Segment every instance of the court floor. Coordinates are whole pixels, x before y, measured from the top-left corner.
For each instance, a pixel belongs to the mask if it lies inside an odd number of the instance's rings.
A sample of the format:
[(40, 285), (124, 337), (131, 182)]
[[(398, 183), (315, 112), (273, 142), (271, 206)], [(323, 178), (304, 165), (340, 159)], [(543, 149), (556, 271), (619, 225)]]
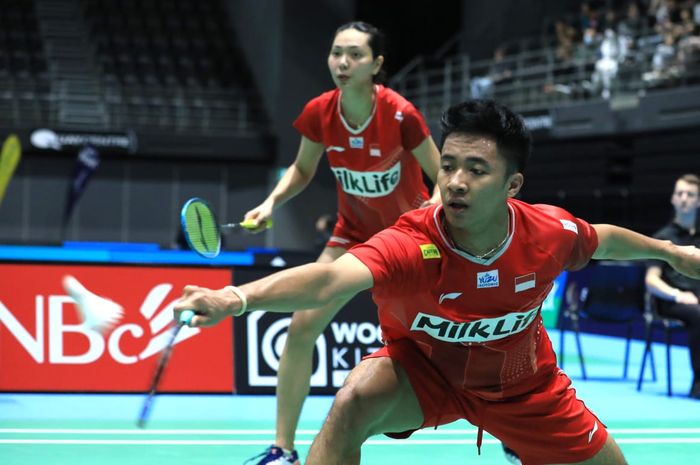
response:
[[(271, 396), (200, 395), (165, 395), (157, 397), (147, 429), (137, 429), (135, 421), (144, 396), (139, 395), (19, 394), (0, 394), (0, 465), (154, 465), (159, 464), (186, 465), (241, 464), (273, 442), (274, 400)], [(690, 381), (686, 348), (674, 348), (673, 359), (675, 397), (665, 397), (664, 368), (662, 347), (658, 345), (656, 356), (659, 381), (646, 383), (641, 394), (634, 389), (638, 367), (635, 363), (641, 356), (641, 342), (633, 346), (630, 380), (621, 380), (623, 342), (614, 338), (584, 336), (589, 381), (582, 380), (573, 352), (565, 356), (565, 367), (572, 378), (578, 393), (606, 424), (620, 445), (630, 464), (636, 465), (697, 463), (700, 453), (700, 402), (685, 397)], [(421, 431), (408, 440), (397, 441), (381, 436), (373, 437), (362, 449), (362, 463), (368, 465), (460, 463), (480, 465), (505, 464), (499, 442), (485, 434), (481, 455), (476, 455), (476, 429), (464, 422), (457, 422), (435, 430)], [(304, 456), (332, 401), (331, 397), (310, 397), (305, 406), (297, 442), (300, 453)]]

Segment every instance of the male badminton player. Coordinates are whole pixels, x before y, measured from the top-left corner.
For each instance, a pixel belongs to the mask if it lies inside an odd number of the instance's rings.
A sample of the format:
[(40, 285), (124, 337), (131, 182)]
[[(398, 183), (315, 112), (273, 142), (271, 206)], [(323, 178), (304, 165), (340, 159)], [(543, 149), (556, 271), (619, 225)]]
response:
[(540, 315), (541, 305), (561, 271), (579, 269), (592, 259), (657, 259), (666, 262), (681, 274), (700, 280), (700, 249), (655, 239), (610, 224), (590, 224), (555, 206), (533, 205), (513, 199), (524, 183), (523, 171), (530, 154), (531, 137), (522, 120), (510, 110), (491, 101), (476, 100), (451, 106), (442, 116), (443, 144), (438, 182), (443, 204), (405, 213), (396, 224), (354, 248), (333, 263), (317, 263), (286, 270), (246, 285), (213, 290), (188, 286), (174, 309), (176, 319), (184, 309), (194, 309), (193, 326), (213, 325), (227, 316), (258, 309), (281, 312), (313, 307), (372, 288), (386, 345), (354, 368), (336, 397), (329, 414), (309, 452), (306, 465), (359, 464), (362, 443), (376, 433), (404, 439), (418, 429), (447, 424), (462, 417), (478, 427), (477, 449), (485, 430), (516, 450), (524, 465), (574, 463), (592, 465), (624, 465), (625, 459), (603, 423), (577, 396), (568, 376), (556, 366), (556, 358)]

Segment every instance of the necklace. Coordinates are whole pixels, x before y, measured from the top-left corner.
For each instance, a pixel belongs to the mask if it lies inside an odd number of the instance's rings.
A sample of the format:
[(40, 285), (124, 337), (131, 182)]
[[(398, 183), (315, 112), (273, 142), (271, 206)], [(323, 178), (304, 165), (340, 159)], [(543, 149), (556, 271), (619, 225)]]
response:
[(481, 260), (486, 258), (490, 256), (504, 245), (509, 237), (509, 231), (507, 231), (506, 235), (500, 243), (491, 249), (486, 252), (482, 254), (472, 254), (474, 257)]
[(480, 260), (482, 260), (492, 255), (500, 249), (507, 241), (510, 236), (510, 220), (509, 222), (507, 231), (505, 237), (494, 247), (486, 252), (482, 254), (476, 254), (469, 252), (466, 248), (460, 247), (457, 241), (453, 239), (454, 243), (459, 247), (466, 251), (474, 257)]

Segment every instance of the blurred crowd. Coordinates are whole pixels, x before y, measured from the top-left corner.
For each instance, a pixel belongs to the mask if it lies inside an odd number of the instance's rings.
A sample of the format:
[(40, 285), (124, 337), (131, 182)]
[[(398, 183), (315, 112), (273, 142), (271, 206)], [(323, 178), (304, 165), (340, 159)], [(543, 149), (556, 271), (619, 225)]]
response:
[[(552, 64), (555, 76), (572, 79), (556, 79), (544, 86), (544, 92), (581, 93), (586, 96), (601, 95), (607, 99), (615, 89), (624, 89), (626, 84), (635, 83), (641, 89), (678, 85), (680, 81), (687, 84), (700, 83), (700, 0), (629, 0), (621, 2), (601, 1), (582, 2), (578, 14), (550, 20), (543, 45), (553, 50)], [(493, 64), (489, 73), (472, 79), (471, 88), (473, 97), (493, 96), (494, 86), (513, 76), (518, 60), (507, 57), (508, 44), (494, 51)], [(585, 69), (587, 74), (583, 80), (574, 80), (574, 69)]]
[(633, 77), (641, 70), (641, 78), (648, 88), (676, 84), (672, 82), (685, 75), (695, 79), (699, 79), (700, 49), (700, 2), (696, 0), (651, 0), (647, 2), (628, 1), (622, 10), (607, 8), (603, 10), (592, 8), (590, 3), (582, 3), (577, 30), (570, 25), (557, 23), (558, 54), (566, 56), (571, 54), (577, 45), (575, 41), (580, 34), (581, 40), (578, 47), (598, 47), (598, 55), (591, 81), (592, 90), (600, 92), (604, 98), (609, 98), (614, 80), (624, 73)]

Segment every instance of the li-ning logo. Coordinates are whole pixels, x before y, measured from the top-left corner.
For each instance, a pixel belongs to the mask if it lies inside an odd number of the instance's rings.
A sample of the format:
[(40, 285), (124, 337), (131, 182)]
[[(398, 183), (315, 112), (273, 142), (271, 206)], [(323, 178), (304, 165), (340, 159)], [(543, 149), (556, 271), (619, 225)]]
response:
[(598, 429), (598, 424), (596, 420), (592, 429), (589, 433), (588, 438), (588, 443), (590, 444), (591, 441), (593, 436)]
[(438, 316), (426, 314), (419, 312), (411, 325), (411, 331), (422, 331), (434, 338), (442, 341), (455, 343), (472, 342), (485, 342), (498, 340), (522, 331), (530, 325), (537, 314), (539, 306), (526, 312), (518, 312), (510, 313), (498, 318), (488, 318), (467, 322), (455, 322)]
[(333, 167), (332, 169), (344, 192), (357, 196), (370, 197), (383, 197), (393, 192), (400, 181), (401, 168), (400, 163), (397, 163), (387, 171), (371, 172), (360, 172), (338, 167)]
[(457, 292), (455, 293), (444, 293), (440, 295), (439, 300), (439, 304), (442, 304), (444, 300), (454, 300), (461, 296), (462, 294), (461, 292)]

